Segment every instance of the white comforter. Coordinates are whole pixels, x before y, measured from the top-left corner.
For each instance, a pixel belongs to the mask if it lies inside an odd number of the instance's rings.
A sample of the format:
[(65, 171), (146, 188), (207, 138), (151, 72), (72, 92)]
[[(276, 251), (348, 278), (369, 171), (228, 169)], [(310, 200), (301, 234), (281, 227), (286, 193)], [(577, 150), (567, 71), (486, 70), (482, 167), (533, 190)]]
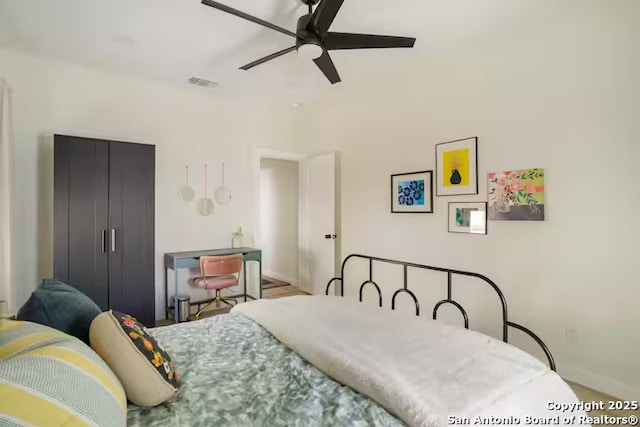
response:
[[(368, 396), (411, 426), (441, 426), (461, 424), (477, 424), (480, 416), (493, 425), (499, 416), (502, 425), (540, 424), (541, 417), (558, 417), (559, 424), (565, 424), (562, 417), (581, 416), (583, 412), (564, 413), (547, 410), (547, 402), (569, 403), (578, 401), (572, 391), (560, 377), (537, 359), (511, 345), (482, 334), (427, 319), (410, 316), (367, 305), (346, 297), (297, 296), (272, 300), (260, 300), (236, 306), (232, 311), (241, 313), (256, 321), (287, 346), (332, 378)], [(547, 424), (555, 423), (556, 419), (549, 419)]]

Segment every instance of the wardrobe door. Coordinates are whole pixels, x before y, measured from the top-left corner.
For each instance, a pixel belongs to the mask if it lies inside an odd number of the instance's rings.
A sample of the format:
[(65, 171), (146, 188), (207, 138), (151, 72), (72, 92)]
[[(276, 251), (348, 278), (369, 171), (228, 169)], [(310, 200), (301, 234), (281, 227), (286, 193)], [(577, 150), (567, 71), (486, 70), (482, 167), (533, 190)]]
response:
[(79, 289), (93, 300), (104, 310), (108, 309), (108, 255), (106, 251), (106, 234), (108, 227), (108, 186), (109, 144), (101, 141), (60, 135), (54, 135), (54, 277)]
[(109, 296), (110, 308), (129, 314), (135, 317), (147, 327), (155, 327), (155, 250), (154, 246), (155, 216), (155, 147), (150, 145), (110, 142), (109, 191), (109, 232), (110, 236), (109, 259)]

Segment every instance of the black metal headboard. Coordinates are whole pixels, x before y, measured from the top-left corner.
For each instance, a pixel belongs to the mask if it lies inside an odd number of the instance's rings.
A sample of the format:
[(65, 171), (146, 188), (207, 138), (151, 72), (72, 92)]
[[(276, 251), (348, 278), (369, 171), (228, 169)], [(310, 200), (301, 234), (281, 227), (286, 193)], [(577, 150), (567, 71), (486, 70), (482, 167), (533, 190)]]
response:
[[(453, 276), (458, 275), (478, 278), (490, 285), (499, 297), (502, 308), (503, 341), (508, 343), (508, 328), (512, 327), (526, 333), (543, 349), (551, 369), (556, 370), (555, 362), (551, 353), (547, 346), (535, 333), (523, 326), (508, 320), (507, 302), (500, 288), (489, 278), (477, 273), (430, 266), (358, 254), (351, 254), (344, 259), (341, 269), (341, 277), (332, 278), (327, 284), (325, 294), (329, 295), (330, 285), (339, 280), (342, 284), (346, 265), (349, 260), (355, 258), (369, 260), (369, 278), (360, 285), (359, 294), (359, 299), (362, 303), (364, 286), (373, 285), (378, 293), (380, 307), (382, 307), (382, 293), (379, 286), (373, 279), (373, 263), (377, 262), (398, 265), (402, 265), (404, 277), (403, 286), (394, 292), (391, 301), (391, 308), (395, 311), (395, 301), (398, 294), (407, 293), (412, 297), (416, 308), (416, 315), (420, 315), (420, 307), (419, 302), (414, 293), (408, 289), (408, 267), (447, 273), (447, 298), (436, 303), (433, 310), (433, 320), (437, 318), (438, 309), (445, 304), (450, 304), (458, 308), (464, 319), (465, 328), (469, 328), (469, 321), (467, 313), (459, 303), (452, 299)], [(340, 286), (340, 296), (344, 296), (344, 286)]]

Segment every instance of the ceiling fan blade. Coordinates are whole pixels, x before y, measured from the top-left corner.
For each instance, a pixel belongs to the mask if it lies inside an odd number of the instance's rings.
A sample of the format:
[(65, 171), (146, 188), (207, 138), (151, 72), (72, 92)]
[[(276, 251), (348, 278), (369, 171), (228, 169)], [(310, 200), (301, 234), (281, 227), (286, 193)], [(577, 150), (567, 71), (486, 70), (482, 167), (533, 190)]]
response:
[(214, 8), (231, 14), (252, 22), (282, 33), (297, 38), (296, 34), (290, 31), (278, 26), (263, 20), (247, 14), (215, 1), (211, 0), (202, 0), (201, 3)]
[(256, 66), (264, 63), (278, 57), (296, 50), (296, 45), (272, 54), (252, 62), (239, 68), (243, 70), (248, 70)]
[(414, 38), (379, 35), (363, 34), (347, 33), (329, 32), (324, 39), (323, 44), (327, 50), (354, 49), (385, 48), (409, 48), (413, 47), (416, 39)]
[(332, 84), (340, 82), (341, 80), (336, 68), (329, 55), (325, 50), (322, 55), (318, 58), (313, 60), (319, 68), (324, 74)]
[(321, 0), (319, 4), (316, 8), (307, 26), (307, 30), (312, 31), (321, 38), (325, 36), (329, 29), (344, 1), (345, 0)]

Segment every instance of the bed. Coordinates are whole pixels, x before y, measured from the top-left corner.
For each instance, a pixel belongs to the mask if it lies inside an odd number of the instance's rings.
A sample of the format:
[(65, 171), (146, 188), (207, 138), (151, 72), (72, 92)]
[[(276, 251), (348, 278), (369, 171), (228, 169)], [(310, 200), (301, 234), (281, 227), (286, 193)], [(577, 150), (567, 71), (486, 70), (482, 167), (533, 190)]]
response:
[[(529, 424), (563, 424), (588, 425), (584, 411), (564, 412), (548, 409), (548, 402), (579, 403), (574, 393), (556, 373), (553, 357), (544, 342), (530, 330), (508, 320), (506, 299), (495, 283), (479, 274), (355, 254), (344, 259), (341, 276), (328, 281), (326, 296), (297, 296), (271, 300), (260, 300), (238, 305), (229, 313), (193, 322), (151, 329), (150, 333), (161, 343), (180, 367), (181, 377), (179, 390), (171, 400), (157, 407), (145, 408), (129, 404), (128, 425), (137, 426), (432, 426), (476, 424), (524, 425)], [(408, 282), (408, 270), (423, 269), (444, 273), (447, 278), (447, 297), (435, 305), (431, 319), (401, 313), (382, 307), (383, 292), (373, 276), (373, 263), (387, 263), (399, 266), (403, 272), (402, 286), (392, 294), (390, 307), (394, 308), (398, 294), (407, 293), (415, 302), (416, 314), (420, 314), (420, 304)], [(469, 319), (463, 307), (451, 297), (456, 276), (468, 276), (480, 279), (496, 293), (502, 308), (502, 341), (468, 329)], [(369, 263), (369, 277), (359, 285), (359, 298), (344, 297), (346, 265), (356, 259)], [(509, 327), (523, 331), (542, 347), (548, 364), (507, 343)], [(463, 317), (465, 328), (448, 325), (436, 320), (439, 307), (446, 304), (456, 307)], [(377, 289), (379, 306), (361, 303), (365, 287)]]

